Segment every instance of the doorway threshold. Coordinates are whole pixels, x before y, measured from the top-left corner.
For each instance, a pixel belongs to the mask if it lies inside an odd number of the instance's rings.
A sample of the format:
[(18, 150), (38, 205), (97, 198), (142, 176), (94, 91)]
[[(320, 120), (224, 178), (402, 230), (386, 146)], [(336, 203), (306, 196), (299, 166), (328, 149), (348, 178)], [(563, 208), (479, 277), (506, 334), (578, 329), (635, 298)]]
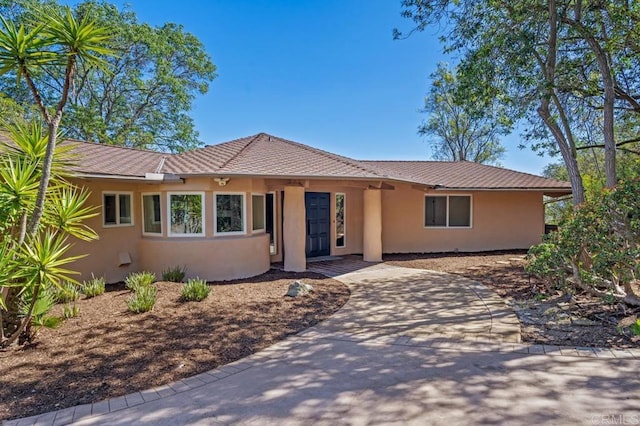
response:
[(336, 256), (319, 256), (317, 257), (307, 258), (306, 261), (308, 263), (321, 262), (325, 261), (329, 261), (342, 260), (343, 258), (344, 257)]

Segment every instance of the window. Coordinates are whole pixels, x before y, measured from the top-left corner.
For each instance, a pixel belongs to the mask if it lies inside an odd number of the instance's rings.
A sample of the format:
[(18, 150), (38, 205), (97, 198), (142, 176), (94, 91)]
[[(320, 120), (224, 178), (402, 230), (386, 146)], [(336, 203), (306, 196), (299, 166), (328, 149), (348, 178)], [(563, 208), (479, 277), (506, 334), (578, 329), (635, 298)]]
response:
[(216, 234), (240, 234), (245, 233), (245, 198), (244, 194), (218, 193), (214, 194), (215, 212), (215, 221), (214, 228)]
[(204, 193), (168, 193), (169, 231), (169, 236), (204, 236), (204, 205), (203, 201)]
[(129, 226), (133, 225), (132, 216), (132, 193), (128, 192), (103, 192), (103, 226)]
[(336, 240), (335, 245), (337, 247), (346, 247), (345, 220), (345, 193), (335, 193), (335, 236)]
[(160, 203), (160, 194), (142, 194), (143, 216), (143, 234), (161, 234), (162, 232), (161, 210)]
[(265, 231), (265, 223), (266, 219), (265, 214), (265, 196), (260, 194), (253, 194), (252, 197), (252, 231)]
[(471, 196), (425, 196), (425, 227), (471, 227)]

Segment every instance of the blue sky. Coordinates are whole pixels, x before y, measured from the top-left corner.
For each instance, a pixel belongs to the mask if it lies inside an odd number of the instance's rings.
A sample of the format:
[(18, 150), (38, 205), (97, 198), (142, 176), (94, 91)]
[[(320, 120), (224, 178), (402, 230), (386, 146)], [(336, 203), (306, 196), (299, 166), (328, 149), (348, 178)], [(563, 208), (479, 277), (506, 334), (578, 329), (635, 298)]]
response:
[[(142, 21), (157, 25), (167, 22), (179, 23), (202, 41), (217, 67), (218, 77), (213, 81), (207, 94), (197, 98), (192, 114), (202, 141), (211, 144), (263, 132), (290, 139), (357, 159), (399, 159), (430, 160), (429, 144), (416, 131), (426, 115), (419, 113), (429, 86), (429, 74), (435, 70), (438, 61), (446, 61), (435, 31), (415, 34), (407, 40), (393, 41), (392, 28), (409, 29), (411, 24), (400, 16), (400, 0), (202, 0), (198, 1), (154, 0), (115, 1), (119, 5), (128, 4)], [(538, 174), (549, 160), (541, 158), (529, 150), (518, 150), (518, 136), (513, 134), (504, 141), (507, 151), (502, 163), (505, 167)]]

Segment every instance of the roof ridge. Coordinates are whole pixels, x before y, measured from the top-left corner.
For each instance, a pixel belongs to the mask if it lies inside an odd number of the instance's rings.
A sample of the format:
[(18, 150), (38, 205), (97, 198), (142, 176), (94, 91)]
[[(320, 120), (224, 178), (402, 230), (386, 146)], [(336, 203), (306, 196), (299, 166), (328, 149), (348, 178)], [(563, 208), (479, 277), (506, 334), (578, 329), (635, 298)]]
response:
[[(248, 141), (242, 148), (223, 163), (218, 167), (218, 170), (220, 170), (227, 166), (230, 162), (237, 158), (252, 144), (262, 135), (267, 135), (264, 133), (258, 133), (258, 134), (251, 136), (247, 137)], [(236, 141), (238, 140), (237, 138)], [(229, 141), (232, 142), (234, 141)]]
[(341, 162), (347, 165), (358, 168), (363, 171), (377, 175), (384, 179), (390, 177), (385, 175), (380, 175), (379, 171), (373, 170), (363, 166), (365, 165), (361, 161), (348, 157), (337, 154), (307, 145), (303, 144), (302, 143), (263, 133), (265, 135), (279, 140), (283, 142), (295, 145), (305, 150), (319, 154)]

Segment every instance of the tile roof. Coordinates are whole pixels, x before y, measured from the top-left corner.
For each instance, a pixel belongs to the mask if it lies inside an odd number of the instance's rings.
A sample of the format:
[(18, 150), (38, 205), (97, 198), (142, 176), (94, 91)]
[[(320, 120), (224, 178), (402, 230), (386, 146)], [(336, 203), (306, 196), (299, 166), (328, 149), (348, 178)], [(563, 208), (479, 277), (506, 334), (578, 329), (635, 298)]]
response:
[(178, 154), (167, 160), (166, 171), (180, 175), (189, 174), (214, 174), (289, 177), (358, 178), (383, 179), (387, 176), (362, 164), (361, 162), (284, 139), (261, 133), (253, 136)]
[(429, 161), (360, 161), (368, 166), (377, 168), (391, 175), (416, 183), (428, 186), (456, 189), (552, 189), (566, 190), (570, 188), (570, 184), (566, 182), (502, 168), (467, 161), (457, 162)]
[[(501, 168), (468, 162), (408, 161), (360, 161), (266, 134), (259, 134), (178, 154), (171, 154), (65, 139), (64, 144), (72, 145), (78, 163), (72, 167), (73, 171), (81, 175), (129, 178), (143, 178), (148, 173), (165, 173), (185, 177), (191, 175), (236, 176), (251, 176), (293, 178), (361, 179), (403, 181), (428, 186), (456, 189), (535, 189), (567, 192), (571, 189), (569, 183)], [(0, 140), (7, 141), (6, 134), (0, 132)]]

